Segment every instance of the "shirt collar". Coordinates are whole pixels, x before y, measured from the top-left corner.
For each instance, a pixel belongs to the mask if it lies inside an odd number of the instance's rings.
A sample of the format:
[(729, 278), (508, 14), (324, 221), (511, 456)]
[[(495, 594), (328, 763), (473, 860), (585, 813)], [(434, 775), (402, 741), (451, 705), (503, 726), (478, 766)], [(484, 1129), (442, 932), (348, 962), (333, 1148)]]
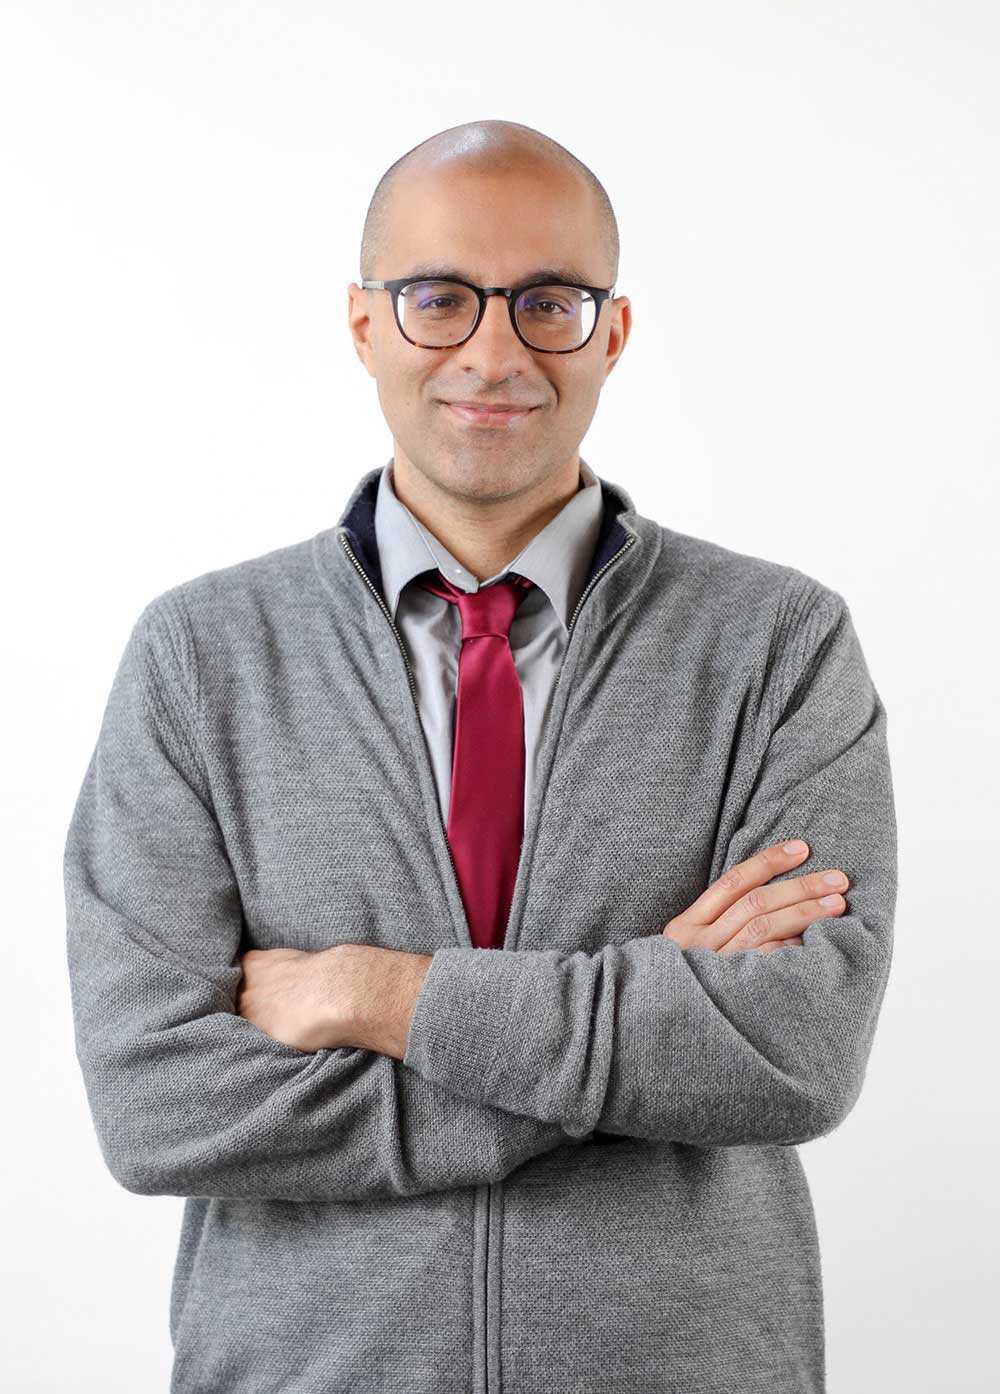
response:
[(580, 468), (582, 484), (554, 518), (495, 576), (481, 582), (460, 564), (398, 497), (393, 486), (392, 459), (383, 467), (379, 479), (375, 511), (375, 530), (385, 596), (394, 620), (401, 591), (417, 575), (435, 567), (457, 588), (473, 593), (511, 570), (529, 579), (546, 594), (565, 630), (583, 587), (601, 528), (604, 504), (599, 479), (581, 457)]

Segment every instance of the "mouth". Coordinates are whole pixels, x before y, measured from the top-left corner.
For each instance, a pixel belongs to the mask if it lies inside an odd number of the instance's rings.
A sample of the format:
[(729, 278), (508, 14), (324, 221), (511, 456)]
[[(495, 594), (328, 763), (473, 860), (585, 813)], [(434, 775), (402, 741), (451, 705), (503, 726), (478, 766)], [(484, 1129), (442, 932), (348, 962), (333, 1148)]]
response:
[(469, 424), (494, 428), (508, 428), (529, 416), (537, 407), (511, 407), (442, 401), (441, 404), (454, 419)]

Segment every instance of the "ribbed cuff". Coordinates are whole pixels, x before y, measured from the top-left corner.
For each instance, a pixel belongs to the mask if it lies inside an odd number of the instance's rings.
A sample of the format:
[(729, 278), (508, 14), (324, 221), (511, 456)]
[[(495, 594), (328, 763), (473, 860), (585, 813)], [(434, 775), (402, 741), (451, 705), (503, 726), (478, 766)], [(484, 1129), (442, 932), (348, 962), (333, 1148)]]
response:
[(513, 1015), (524, 966), (518, 955), (503, 950), (455, 946), (436, 949), (421, 986), (410, 1025), (403, 1063), (464, 1097), (488, 1100), (493, 1079), (494, 1065), (506, 1047), (508, 1025)]

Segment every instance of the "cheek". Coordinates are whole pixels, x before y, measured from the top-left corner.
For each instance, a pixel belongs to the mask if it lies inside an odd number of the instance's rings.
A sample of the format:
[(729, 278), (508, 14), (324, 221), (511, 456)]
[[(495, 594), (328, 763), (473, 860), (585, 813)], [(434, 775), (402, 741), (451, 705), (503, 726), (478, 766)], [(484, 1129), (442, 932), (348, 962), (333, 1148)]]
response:
[(570, 414), (582, 410), (587, 410), (599, 391), (599, 385), (595, 383), (593, 371), (589, 365), (580, 363), (562, 365), (559, 371), (550, 377), (551, 392), (555, 400), (553, 405)]
[(402, 420), (413, 417), (427, 406), (427, 399), (422, 393), (421, 385), (390, 365), (380, 372), (378, 380), (378, 397), (384, 413), (388, 419)]

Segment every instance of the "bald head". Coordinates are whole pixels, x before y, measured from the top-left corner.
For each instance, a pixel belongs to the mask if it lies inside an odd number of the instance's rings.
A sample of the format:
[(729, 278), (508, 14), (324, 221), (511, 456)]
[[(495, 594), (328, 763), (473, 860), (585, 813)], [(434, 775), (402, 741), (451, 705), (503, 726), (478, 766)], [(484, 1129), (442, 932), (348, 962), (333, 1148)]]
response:
[(433, 135), (399, 157), (382, 176), (371, 199), (365, 221), (360, 254), (360, 278), (376, 279), (390, 235), (394, 191), (400, 182), (452, 168), (487, 174), (552, 169), (574, 177), (590, 192), (597, 214), (608, 286), (618, 281), (619, 237), (615, 214), (603, 185), (586, 165), (555, 140), (528, 126), (504, 120), (487, 120), (465, 123)]

